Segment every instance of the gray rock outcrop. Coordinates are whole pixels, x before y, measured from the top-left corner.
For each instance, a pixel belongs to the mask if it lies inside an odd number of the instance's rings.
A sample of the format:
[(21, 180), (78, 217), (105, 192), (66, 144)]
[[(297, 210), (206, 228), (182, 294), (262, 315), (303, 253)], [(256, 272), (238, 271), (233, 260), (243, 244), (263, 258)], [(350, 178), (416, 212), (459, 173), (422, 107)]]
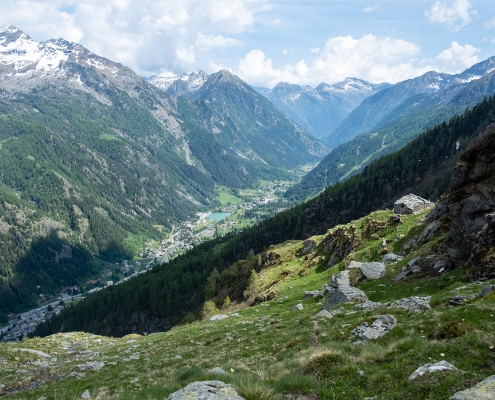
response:
[(449, 400), (478, 400), (495, 399), (495, 375), (492, 375), (481, 382), (470, 388), (456, 393)]
[(365, 263), (360, 266), (361, 273), (363, 274), (366, 279), (370, 280), (374, 280), (379, 279), (385, 276), (385, 264), (380, 262), (367, 262), (369, 263)]
[(417, 312), (429, 310), (431, 309), (430, 303), (431, 299), (431, 296), (420, 297), (418, 296), (411, 296), (411, 297), (398, 300), (390, 304), (388, 308), (400, 307), (408, 309), (408, 310)]
[(182, 389), (169, 395), (168, 400), (244, 400), (236, 391), (233, 386), (220, 381), (203, 381), (201, 382), (193, 382)]
[(428, 372), (429, 373), (452, 370), (456, 370), (457, 368), (448, 362), (444, 360), (440, 361), (440, 362), (433, 364), (428, 363), (415, 370), (408, 378), (408, 380), (413, 380), (420, 376), (421, 376)]
[(302, 311), (303, 309), (303, 305), (301, 303), (294, 305), (291, 309), (291, 310)]
[(384, 256), (382, 259), (382, 263), (387, 264), (395, 262), (403, 258), (393, 253), (390, 253), (385, 255)]
[(393, 315), (388, 314), (384, 315), (380, 315), (370, 326), (367, 322), (364, 322), (353, 330), (351, 332), (351, 337), (356, 337), (360, 339), (353, 343), (358, 344), (364, 343), (370, 340), (376, 339), (386, 334), (397, 325), (397, 319)]
[(228, 318), (228, 315), (224, 314), (217, 314), (210, 317), (209, 321), (214, 322), (220, 321), (225, 319)]
[(327, 299), (323, 305), (323, 308), (327, 310), (331, 309), (337, 306), (338, 304), (346, 302), (361, 302), (368, 299), (366, 295), (362, 290), (351, 286), (342, 286), (337, 288), (333, 288), (330, 292)]

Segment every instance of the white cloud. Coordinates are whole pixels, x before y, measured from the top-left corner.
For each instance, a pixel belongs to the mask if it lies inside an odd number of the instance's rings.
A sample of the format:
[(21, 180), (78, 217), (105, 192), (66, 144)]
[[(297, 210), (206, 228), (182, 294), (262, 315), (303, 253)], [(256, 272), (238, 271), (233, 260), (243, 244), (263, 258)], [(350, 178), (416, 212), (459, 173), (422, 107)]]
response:
[(495, 28), (495, 18), (490, 19), (489, 21), (485, 21), (483, 24), (485, 28)]
[(286, 48), (288, 49), (283, 49), (282, 54), (285, 55), (293, 54), (295, 52), (295, 48)]
[(448, 5), (439, 1), (433, 4), (430, 9), (425, 11), (425, 16), (433, 23), (437, 23), (453, 31), (458, 31), (469, 23), (471, 22), (471, 17), (479, 15), (476, 10), (471, 11), (472, 6), (468, 0), (454, 0), (451, 6)]
[(320, 52), (320, 48), (316, 47), (317, 48), (312, 48), (311, 51), (311, 53), (318, 53)]
[(279, 25), (281, 22), (281, 20), (277, 18), (278, 19), (273, 20), (272, 23), (274, 25)]
[(200, 33), (195, 44), (199, 48), (205, 49), (212, 48), (223, 48), (239, 46), (243, 44), (242, 42), (236, 39), (232, 38), (226, 38), (221, 35), (204, 35)]
[(454, 73), (458, 73), (479, 62), (480, 61), (476, 54), (481, 50), (471, 45), (467, 44), (463, 46), (458, 44), (457, 42), (452, 42), (450, 48), (443, 51), (435, 57), (436, 67), (445, 72)]
[(372, 12), (376, 10), (381, 7), (381, 3), (377, 3), (379, 4), (376, 4), (365, 7), (363, 11), (366, 13)]
[[(243, 45), (234, 36), (252, 29), (258, 13), (269, 10), (268, 0), (184, 0), (166, 1), (144, 0), (16, 0), (2, 3), (2, 11), (0, 15), (0, 26), (15, 25), (37, 40), (45, 40), (54, 37), (60, 37), (80, 43), (93, 52), (129, 66), (138, 73), (146, 75), (161, 70), (171, 70), (179, 73), (189, 70), (198, 60), (198, 52)], [(194, 65), (195, 69), (205, 65)]]
[(432, 68), (425, 66), (414, 67), (415, 57), (420, 51), (419, 45), (402, 40), (376, 36), (370, 34), (358, 39), (354, 39), (350, 36), (332, 38), (328, 40), (317, 59), (308, 65), (304, 60), (300, 60), (296, 65), (290, 64), (277, 68), (273, 67), (273, 62), (259, 49), (251, 51), (239, 64), (238, 71), (239, 76), (254, 85), (272, 87), (280, 81), (302, 84), (316, 85), (322, 82), (333, 83), (340, 81), (348, 77), (357, 77), (375, 82), (397, 82), (423, 73)]

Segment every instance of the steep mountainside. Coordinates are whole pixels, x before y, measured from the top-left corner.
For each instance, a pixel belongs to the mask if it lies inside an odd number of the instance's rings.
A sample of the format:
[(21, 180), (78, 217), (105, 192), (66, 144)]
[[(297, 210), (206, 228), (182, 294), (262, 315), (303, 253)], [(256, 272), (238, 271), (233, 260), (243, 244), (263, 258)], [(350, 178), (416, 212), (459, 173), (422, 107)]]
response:
[(344, 81), (331, 85), (323, 83), (314, 88), (281, 82), (271, 90), (260, 88), (256, 89), (286, 114), (290, 118), (317, 138), (322, 138), (331, 134), (350, 113), (354, 109), (366, 98), (392, 85), (386, 83), (380, 84), (375, 84), (354, 78), (348, 78)]
[(314, 139), (288, 118), (265, 98), (236, 76), (225, 69), (210, 76), (200, 89), (189, 96), (198, 101), (195, 103), (198, 114), (204, 114), (205, 126), (215, 135), (225, 148), (234, 150), (238, 156), (250, 161), (254, 161), (269, 166), (279, 167), (284, 169), (320, 158), (328, 152), (326, 146)]
[(360, 171), (372, 160), (401, 148), (419, 133), (425, 129), (441, 122), (446, 121), (456, 113), (462, 113), (467, 107), (472, 107), (486, 96), (491, 96), (495, 91), (495, 70), (482, 77), (470, 80), (466, 83), (451, 84), (443, 90), (430, 94), (419, 94), (410, 98), (397, 107), (393, 112), (381, 120), (374, 128), (372, 133), (362, 134), (335, 149), (321, 161), (319, 165), (304, 177), (301, 182), (286, 192), (287, 197), (302, 199), (315, 195), (325, 187)]
[[(110, 260), (128, 258), (146, 238), (160, 238), (158, 229), (167, 229), (195, 214), (200, 206), (213, 206), (215, 183), (236, 188), (256, 185), (259, 178), (271, 176), (288, 176), (288, 170), (322, 158), (324, 147), (280, 114), (268, 114), (270, 122), (269, 134), (276, 135), (278, 126), (287, 140), (279, 147), (284, 154), (270, 164), (249, 155), (249, 145), (236, 129), (229, 132), (230, 142), (223, 142), (210, 127), (211, 118), (204, 103), (175, 97), (148, 83), (128, 68), (92, 53), (80, 45), (59, 39), (38, 43), (17, 28), (10, 26), (0, 29), (0, 160), (0, 252), (2, 259), (2, 272), (0, 276), (0, 320), (10, 311), (16, 311), (33, 304), (39, 293), (53, 293), (61, 285), (67, 286), (75, 283), (74, 279), (89, 272), (92, 255)], [(226, 122), (232, 126), (243, 128), (239, 121), (251, 121), (251, 114), (238, 110), (237, 114)], [(59, 276), (49, 268), (53, 261), (67, 270)], [(53, 243), (45, 250), (35, 244), (48, 236)], [(67, 245), (66, 257), (57, 257)]]
[[(462, 150), (466, 148), (468, 143), (495, 121), (495, 98), (491, 98), (445, 124), (440, 125), (422, 134), (398, 152), (386, 156), (372, 163), (361, 173), (342, 183), (329, 187), (318, 197), (281, 213), (235, 235), (228, 235), (200, 245), (184, 255), (133, 280), (100, 292), (88, 298), (76, 306), (63, 310), (59, 316), (51, 319), (49, 324), (39, 327), (38, 334), (47, 334), (62, 331), (80, 330), (118, 336), (133, 332), (151, 332), (168, 328), (181, 320), (187, 312), (196, 310), (205, 299), (205, 287), (208, 277), (215, 269), (220, 273), (237, 261), (250, 255), (261, 252), (271, 244), (291, 240), (304, 239), (317, 234), (323, 234), (331, 227), (357, 219), (374, 210), (391, 206), (396, 199), (411, 192), (426, 198), (438, 198), (448, 187), (454, 167)], [(89, 310), (99, 309), (97, 316)]]

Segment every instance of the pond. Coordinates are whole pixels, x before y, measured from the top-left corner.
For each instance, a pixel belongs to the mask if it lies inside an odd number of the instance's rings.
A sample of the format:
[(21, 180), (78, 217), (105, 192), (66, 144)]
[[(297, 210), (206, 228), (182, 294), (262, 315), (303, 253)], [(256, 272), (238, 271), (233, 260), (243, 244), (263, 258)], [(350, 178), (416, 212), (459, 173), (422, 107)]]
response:
[(215, 221), (219, 221), (230, 216), (232, 214), (230, 213), (216, 212), (207, 216), (207, 219)]

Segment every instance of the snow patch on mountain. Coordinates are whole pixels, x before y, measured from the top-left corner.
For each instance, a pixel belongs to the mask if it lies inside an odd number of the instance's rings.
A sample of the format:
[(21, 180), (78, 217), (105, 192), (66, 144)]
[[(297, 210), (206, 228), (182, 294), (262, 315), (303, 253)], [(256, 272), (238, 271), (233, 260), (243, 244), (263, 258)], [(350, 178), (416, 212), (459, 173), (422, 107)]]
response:
[(176, 75), (152, 76), (146, 79), (148, 82), (161, 89), (169, 92), (178, 95), (188, 92), (194, 92), (201, 88), (208, 78), (210, 76), (201, 70), (200, 71), (196, 71), (189, 74), (184, 73), (180, 76)]

